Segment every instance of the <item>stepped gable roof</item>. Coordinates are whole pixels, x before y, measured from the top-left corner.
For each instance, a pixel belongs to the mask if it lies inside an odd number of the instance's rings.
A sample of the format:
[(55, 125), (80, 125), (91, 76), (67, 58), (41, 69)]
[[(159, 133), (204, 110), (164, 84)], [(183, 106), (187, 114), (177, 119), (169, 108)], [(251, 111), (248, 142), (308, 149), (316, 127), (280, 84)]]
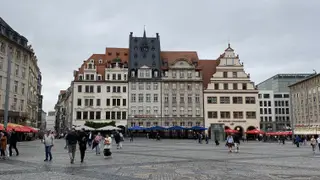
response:
[[(163, 61), (163, 62), (167, 62), (168, 66), (173, 65), (177, 60), (182, 59), (186, 59), (189, 64), (197, 63), (199, 60), (198, 56), (196, 51), (162, 51), (161, 53), (161, 57)], [(163, 67), (163, 69), (167, 69), (169, 67)], [(195, 67), (198, 68), (198, 67), (199, 66)]]
[(210, 82), (211, 77), (216, 73), (216, 68), (220, 63), (220, 58), (223, 56), (221, 56), (216, 60), (209, 60), (207, 59), (199, 60), (199, 65), (202, 69), (203, 85), (204, 89), (207, 89), (207, 87)]

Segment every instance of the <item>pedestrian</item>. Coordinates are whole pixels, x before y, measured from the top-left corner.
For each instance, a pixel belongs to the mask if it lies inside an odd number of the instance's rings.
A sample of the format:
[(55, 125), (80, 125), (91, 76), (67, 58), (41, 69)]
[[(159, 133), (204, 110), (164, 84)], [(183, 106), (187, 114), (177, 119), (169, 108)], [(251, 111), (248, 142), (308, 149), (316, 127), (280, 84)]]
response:
[(88, 140), (87, 140), (89, 148), (90, 147), (92, 147), (93, 139), (94, 139), (93, 136), (92, 132), (90, 131), (88, 136)]
[(119, 131), (120, 140), (119, 144), (119, 148), (122, 149), (124, 140), (124, 137), (122, 133), (120, 132)]
[(209, 143), (209, 139), (208, 134), (205, 134), (205, 139), (207, 145)]
[(96, 151), (96, 155), (100, 155), (100, 143), (102, 139), (102, 137), (100, 133), (100, 131), (95, 137), (93, 141), (92, 148), (93, 150), (95, 148)]
[(133, 142), (133, 134), (134, 133), (130, 132), (130, 142)]
[(67, 144), (69, 156), (70, 158), (70, 163), (73, 164), (74, 162), (76, 149), (77, 141), (78, 140), (76, 132), (74, 128), (70, 131), (69, 131), (66, 137)]
[(315, 138), (314, 137), (313, 135), (312, 138), (310, 140), (310, 145), (311, 143), (313, 153), (315, 153), (315, 147), (317, 143)]
[[(43, 138), (43, 142), (45, 146), (45, 160), (43, 161), (52, 161), (52, 155), (51, 150), (54, 145), (54, 136), (51, 131), (47, 131), (47, 133), (45, 134)], [(49, 158), (51, 159), (48, 159)]]
[(232, 136), (230, 135), (232, 134), (229, 134), (226, 141), (226, 145), (228, 148), (230, 154), (232, 152), (232, 148), (234, 145), (234, 140)]
[(237, 154), (239, 151), (240, 141), (240, 137), (237, 133), (233, 138), (234, 141), (235, 151)]
[(320, 135), (318, 135), (317, 141), (319, 149), (320, 152)]
[(116, 131), (114, 135), (115, 143), (116, 141), (117, 149), (121, 148), (120, 147), (120, 139), (121, 139), (120, 135), (118, 131)]
[(83, 163), (85, 155), (85, 152), (87, 147), (88, 137), (86, 133), (85, 134), (85, 130), (83, 127), (79, 133), (78, 137), (79, 147), (80, 153), (81, 163)]
[(111, 153), (112, 142), (112, 138), (107, 135), (106, 134), (106, 138), (104, 140), (104, 158), (111, 157), (112, 151)]
[(19, 152), (17, 148), (18, 137), (16, 132), (15, 129), (13, 129), (10, 137), (10, 142), (9, 151), (9, 155), (12, 156), (12, 148), (14, 148), (16, 152), (16, 156), (19, 156)]
[(6, 156), (5, 153), (7, 146), (7, 136), (5, 132), (1, 132), (0, 134), (1, 138), (0, 139), (1, 157), (3, 159), (5, 159)]

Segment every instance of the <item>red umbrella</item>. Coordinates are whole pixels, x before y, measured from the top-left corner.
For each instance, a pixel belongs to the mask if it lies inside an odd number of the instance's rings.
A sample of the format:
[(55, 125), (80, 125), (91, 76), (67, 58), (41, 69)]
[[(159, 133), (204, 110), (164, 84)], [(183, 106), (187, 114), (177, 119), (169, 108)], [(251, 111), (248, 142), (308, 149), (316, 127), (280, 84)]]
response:
[(252, 129), (254, 130), (250, 130), (245, 133), (247, 134), (264, 134), (264, 131), (256, 129)]
[(238, 133), (238, 131), (236, 130), (231, 129), (227, 129), (226, 128), (225, 133)]

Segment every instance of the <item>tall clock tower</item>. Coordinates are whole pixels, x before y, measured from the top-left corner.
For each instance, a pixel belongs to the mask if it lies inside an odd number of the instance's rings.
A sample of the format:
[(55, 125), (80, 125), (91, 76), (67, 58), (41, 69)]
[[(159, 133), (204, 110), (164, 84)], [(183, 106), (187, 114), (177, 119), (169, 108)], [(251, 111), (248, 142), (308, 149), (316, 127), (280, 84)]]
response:
[(130, 33), (129, 42), (129, 65), (128, 69), (129, 91), (128, 126), (140, 126), (149, 127), (158, 125), (162, 125), (161, 118), (161, 82), (160, 84), (161, 76), (161, 66), (162, 64), (160, 54), (161, 51), (160, 46), (160, 38), (158, 33), (156, 33), (156, 37), (147, 37), (145, 29), (142, 37), (134, 37), (132, 32)]

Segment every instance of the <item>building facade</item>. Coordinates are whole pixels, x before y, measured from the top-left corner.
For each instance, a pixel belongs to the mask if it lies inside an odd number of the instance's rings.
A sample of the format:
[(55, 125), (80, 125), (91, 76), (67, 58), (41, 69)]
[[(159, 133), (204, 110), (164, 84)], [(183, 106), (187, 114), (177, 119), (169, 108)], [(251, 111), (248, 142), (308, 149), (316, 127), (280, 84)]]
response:
[(289, 91), (290, 91), (288, 86), (304, 79), (313, 74), (311, 73), (294, 74), (290, 74), (289, 73), (285, 74), (277, 74), (258, 84), (257, 87), (260, 90), (271, 90), (275, 93), (289, 93)]
[(38, 78), (41, 73), (37, 63), (37, 58), (32, 48), (28, 43), (28, 40), (14, 30), (0, 17), (0, 90), (0, 119), (3, 123), (6, 86), (9, 61), (9, 53), (12, 53), (11, 66), (11, 79), (10, 83), (9, 106), (9, 116), (8, 118), (9, 122), (29, 125), (34, 127), (38, 127), (38, 121), (40, 121), (38, 114), (38, 104), (41, 100), (38, 95), (39, 89), (39, 84), (41, 85), (41, 81), (39, 82)]
[(46, 118), (46, 130), (53, 130), (55, 129), (56, 113), (55, 111), (49, 111)]
[(59, 133), (59, 134), (64, 132), (72, 127), (72, 86), (65, 90), (61, 90), (58, 96), (58, 100), (55, 106), (55, 117), (56, 115), (55, 122), (55, 131)]
[(130, 56), (128, 65), (129, 99), (130, 99), (128, 113), (129, 111), (128, 122), (129, 127), (138, 125), (141, 126), (153, 126), (162, 125), (161, 108), (161, 69), (162, 63), (161, 59), (160, 38), (158, 34), (154, 37), (146, 37), (146, 32), (144, 31), (143, 37), (134, 37), (132, 32), (130, 33), (129, 42), (129, 54)]
[(201, 70), (198, 65), (198, 57), (196, 52), (161, 52), (164, 64), (163, 68), (162, 83), (162, 121), (163, 121), (162, 125), (167, 127), (170, 126), (183, 126), (187, 127), (198, 126), (204, 126), (203, 111), (203, 93), (202, 75)]
[(105, 54), (95, 54), (83, 63), (79, 70), (74, 72), (74, 80), (72, 83), (73, 92), (72, 105), (72, 125), (78, 126), (80, 125), (84, 125), (86, 121), (98, 122), (99, 123), (115, 121), (117, 126), (123, 128), (127, 126), (128, 94), (128, 49), (124, 48), (106, 48)]
[(235, 55), (234, 51), (229, 45), (225, 51), (218, 59), (216, 63), (216, 69), (209, 81), (207, 87), (204, 91), (204, 93), (205, 126), (209, 128), (214, 123), (224, 123), (225, 127), (238, 130), (241, 134), (246, 131), (259, 128), (259, 110), (258, 91), (255, 87), (254, 83), (250, 80), (250, 75), (245, 72), (244, 69), (243, 63), (240, 62), (238, 55)]
[(273, 131), (276, 129), (275, 118), (275, 107), (274, 96), (273, 91), (267, 90), (260, 90), (259, 93), (258, 97), (260, 110), (260, 128), (265, 131)]
[(303, 133), (314, 134), (318, 134), (318, 126), (320, 126), (320, 74), (315, 74), (308, 78), (298, 82), (289, 86), (290, 90), (291, 106), (291, 112), (293, 112), (291, 115), (293, 127), (294, 127), (295, 134)]

